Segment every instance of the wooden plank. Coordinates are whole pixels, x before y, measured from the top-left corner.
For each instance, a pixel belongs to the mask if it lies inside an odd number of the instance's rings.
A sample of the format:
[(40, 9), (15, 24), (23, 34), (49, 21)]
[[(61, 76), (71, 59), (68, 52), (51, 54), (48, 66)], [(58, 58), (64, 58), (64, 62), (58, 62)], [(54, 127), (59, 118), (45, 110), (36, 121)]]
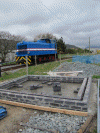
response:
[(0, 99), (0, 103), (2, 103), (16, 106), (28, 108), (39, 110), (47, 111), (52, 112), (56, 112), (60, 113), (73, 115), (84, 116), (88, 116), (88, 112), (84, 112), (71, 110), (61, 109), (48, 107), (40, 106), (35, 105), (27, 104), (16, 102), (11, 101), (3, 100)]
[(90, 115), (86, 122), (85, 122), (77, 132), (78, 133), (84, 133), (85, 132), (87, 127), (88, 127), (91, 122), (93, 118), (96, 114), (92, 115)]

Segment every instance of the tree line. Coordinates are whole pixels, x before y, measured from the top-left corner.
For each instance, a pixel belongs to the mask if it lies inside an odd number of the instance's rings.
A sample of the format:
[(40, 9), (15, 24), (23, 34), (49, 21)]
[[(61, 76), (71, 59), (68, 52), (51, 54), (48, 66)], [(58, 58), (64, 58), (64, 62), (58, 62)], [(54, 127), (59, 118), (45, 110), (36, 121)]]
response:
[[(27, 40), (26, 38), (19, 35), (15, 36), (17, 35), (12, 35), (8, 32), (2, 32), (1, 30), (0, 35), (0, 51), (2, 63), (3, 61), (4, 63), (7, 55), (7, 53), (12, 52), (12, 50), (16, 50), (16, 47), (17, 43), (23, 40), (25, 41)], [(41, 34), (37, 35), (34, 39), (34, 42), (38, 41), (37, 40), (45, 38), (52, 39), (56, 40), (57, 46), (57, 52), (60, 53), (64, 53), (68, 54), (66, 53), (72, 54), (76, 54), (77, 52), (80, 53), (89, 52), (89, 50), (84, 49), (86, 50), (84, 50), (80, 48), (76, 49), (67, 49), (67, 47), (65, 43), (66, 42), (64, 42), (62, 37), (58, 39), (59, 38), (57, 38), (51, 34), (49, 33), (45, 33), (47, 34)]]

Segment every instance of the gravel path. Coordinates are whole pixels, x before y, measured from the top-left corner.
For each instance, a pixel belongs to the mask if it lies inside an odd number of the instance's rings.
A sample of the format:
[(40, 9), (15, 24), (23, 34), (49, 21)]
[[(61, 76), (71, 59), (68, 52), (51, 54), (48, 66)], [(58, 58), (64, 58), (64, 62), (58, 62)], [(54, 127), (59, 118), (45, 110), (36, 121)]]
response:
[(91, 64), (82, 63), (78, 62), (65, 62), (63, 63), (55, 69), (52, 71), (57, 72), (59, 72), (64, 71), (62, 72), (75, 71), (83, 71), (82, 75), (81, 73), (77, 75), (79, 76), (77, 77), (87, 77), (95, 75), (100, 75), (100, 66), (95, 65)]
[[(79, 129), (82, 124), (86, 121), (87, 117), (67, 115), (58, 113), (54, 113), (44, 112), (44, 113), (40, 115), (38, 114), (35, 116), (30, 117), (29, 122), (27, 122), (27, 126), (23, 129), (22, 133), (76, 133)], [(34, 126), (35, 128), (35, 129), (33, 128)], [(18, 133), (20, 133), (19, 131)]]

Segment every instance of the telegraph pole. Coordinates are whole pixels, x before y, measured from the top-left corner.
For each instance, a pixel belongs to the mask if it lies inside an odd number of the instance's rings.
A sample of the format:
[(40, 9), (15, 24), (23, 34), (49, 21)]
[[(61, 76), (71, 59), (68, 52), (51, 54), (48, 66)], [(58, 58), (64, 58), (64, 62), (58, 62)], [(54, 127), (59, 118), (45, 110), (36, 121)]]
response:
[(89, 38), (89, 56), (90, 54), (90, 36)]

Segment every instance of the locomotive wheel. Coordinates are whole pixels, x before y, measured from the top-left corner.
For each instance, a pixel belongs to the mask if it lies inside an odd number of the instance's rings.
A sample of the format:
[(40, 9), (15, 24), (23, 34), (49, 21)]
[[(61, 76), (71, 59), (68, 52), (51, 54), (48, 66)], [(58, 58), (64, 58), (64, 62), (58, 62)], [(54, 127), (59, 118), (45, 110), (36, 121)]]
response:
[(56, 57), (52, 56), (52, 60), (55, 60), (55, 58)]
[(43, 61), (41, 60), (43, 59), (39, 58), (39, 62)]
[(46, 61), (46, 57), (44, 57), (44, 61)]
[(51, 56), (49, 56), (49, 62), (51, 60)]

